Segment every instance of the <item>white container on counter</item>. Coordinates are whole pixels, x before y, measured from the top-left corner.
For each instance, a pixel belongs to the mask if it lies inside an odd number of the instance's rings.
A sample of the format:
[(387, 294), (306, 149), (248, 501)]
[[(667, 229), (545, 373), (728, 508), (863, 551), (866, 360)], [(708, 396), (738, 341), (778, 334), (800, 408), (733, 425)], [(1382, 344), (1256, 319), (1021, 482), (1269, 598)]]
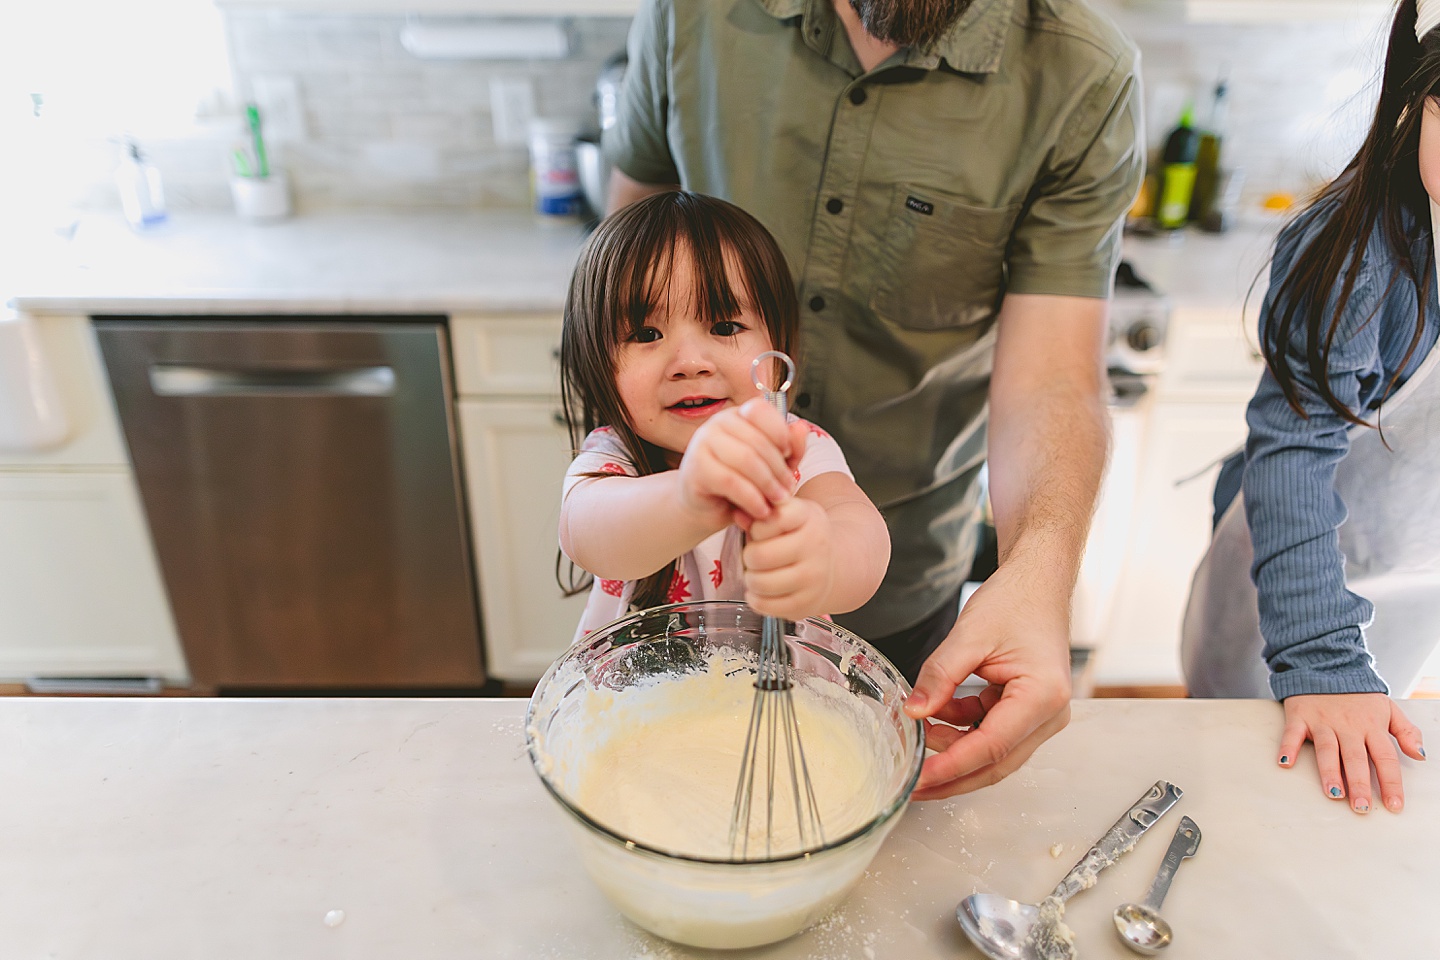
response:
[(230, 181), (230, 187), (237, 215), (243, 219), (262, 221), (278, 220), (289, 216), (291, 209), (288, 178), (284, 172), (275, 170), (265, 177), (249, 177), (233, 176)]
[(583, 211), (584, 201), (574, 142), (580, 131), (577, 121), (557, 118), (537, 118), (531, 122), (529, 141), (533, 188), (536, 212), (545, 217), (575, 218)]

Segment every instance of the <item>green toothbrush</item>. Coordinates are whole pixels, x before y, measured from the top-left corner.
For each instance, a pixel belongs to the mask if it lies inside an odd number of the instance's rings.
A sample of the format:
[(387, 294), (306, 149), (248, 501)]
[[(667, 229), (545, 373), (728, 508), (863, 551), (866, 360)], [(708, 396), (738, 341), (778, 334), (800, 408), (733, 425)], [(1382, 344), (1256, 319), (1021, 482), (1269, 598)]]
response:
[(252, 136), (256, 168), (256, 176), (262, 179), (267, 178), (269, 173), (268, 161), (261, 132), (261, 123), (258, 108), (255, 104), (249, 104), (246, 109), (248, 125)]

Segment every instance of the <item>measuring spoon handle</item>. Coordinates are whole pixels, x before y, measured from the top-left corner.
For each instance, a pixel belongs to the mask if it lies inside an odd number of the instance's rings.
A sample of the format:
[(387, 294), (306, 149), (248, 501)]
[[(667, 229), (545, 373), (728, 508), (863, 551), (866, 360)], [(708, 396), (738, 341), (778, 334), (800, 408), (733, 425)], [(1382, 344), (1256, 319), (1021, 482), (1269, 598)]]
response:
[(1167, 893), (1176, 871), (1181, 861), (1195, 855), (1201, 840), (1201, 834), (1197, 824), (1187, 816), (1183, 816), (1144, 902), (1146, 906), (1158, 911)]
[(1179, 800), (1184, 791), (1168, 781), (1159, 780), (1142, 796), (1076, 864), (1051, 894), (1062, 902), (1081, 890), (1093, 885), (1099, 872), (1113, 864), (1122, 855), (1130, 850), (1138, 838)]

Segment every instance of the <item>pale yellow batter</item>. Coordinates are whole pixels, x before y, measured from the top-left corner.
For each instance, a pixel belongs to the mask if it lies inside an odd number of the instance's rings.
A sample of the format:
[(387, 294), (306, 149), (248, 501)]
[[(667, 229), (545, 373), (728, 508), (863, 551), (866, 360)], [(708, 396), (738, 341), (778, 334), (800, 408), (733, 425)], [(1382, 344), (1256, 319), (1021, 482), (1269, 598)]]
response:
[[(587, 814), (620, 835), (662, 850), (693, 856), (724, 858), (731, 856), (730, 827), (742, 751), (754, 697), (753, 674), (744, 670), (729, 678), (717, 663), (709, 671), (601, 698), (596, 713), (586, 719), (607, 733), (599, 747), (585, 756), (574, 778), (576, 803)], [(837, 690), (831, 692), (798, 684), (792, 692), (806, 761), (827, 842), (840, 838), (873, 818), (879, 811), (890, 772), (881, 757), (879, 731), (874, 717)], [(781, 855), (801, 850), (784, 748), (776, 749), (777, 775), (770, 855)], [(765, 750), (762, 744), (751, 819), (749, 858), (765, 856)]]

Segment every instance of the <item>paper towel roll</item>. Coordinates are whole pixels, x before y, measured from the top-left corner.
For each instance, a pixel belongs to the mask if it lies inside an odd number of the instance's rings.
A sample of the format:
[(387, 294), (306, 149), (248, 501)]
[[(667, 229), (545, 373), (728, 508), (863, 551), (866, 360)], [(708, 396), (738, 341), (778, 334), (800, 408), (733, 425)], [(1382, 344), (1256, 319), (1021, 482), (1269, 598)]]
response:
[(69, 426), (51, 370), (46, 362), (38, 332), (32, 320), (7, 307), (0, 307), (0, 450), (21, 452), (39, 450), (60, 444), (68, 436)]

